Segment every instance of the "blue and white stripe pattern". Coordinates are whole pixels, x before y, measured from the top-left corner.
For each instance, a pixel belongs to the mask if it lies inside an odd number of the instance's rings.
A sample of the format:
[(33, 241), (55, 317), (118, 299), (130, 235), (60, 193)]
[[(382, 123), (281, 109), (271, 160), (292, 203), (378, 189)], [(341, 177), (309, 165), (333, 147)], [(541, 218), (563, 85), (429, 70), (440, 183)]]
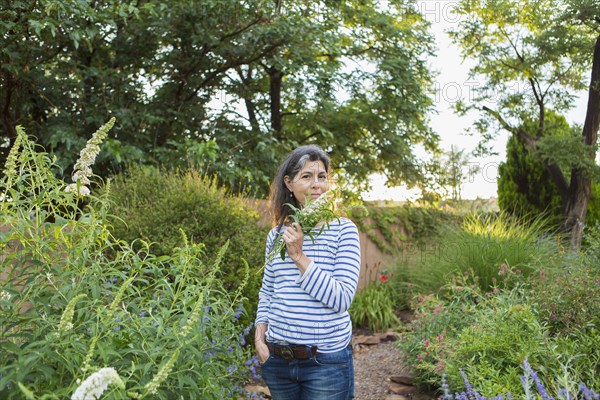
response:
[[(344, 348), (351, 342), (352, 326), (348, 310), (356, 290), (360, 272), (360, 245), (357, 227), (351, 220), (344, 218), (330, 222), (328, 227), (317, 237), (314, 244), (309, 236), (305, 235), (303, 246), (304, 253), (312, 262), (303, 275), (286, 253), (285, 261), (278, 255), (265, 267), (262, 286), (260, 291), (257, 315), (255, 323), (268, 323), (266, 339), (273, 343), (317, 346), (320, 352), (335, 352)], [(270, 249), (276, 234), (276, 229), (272, 229), (268, 235), (266, 248)]]

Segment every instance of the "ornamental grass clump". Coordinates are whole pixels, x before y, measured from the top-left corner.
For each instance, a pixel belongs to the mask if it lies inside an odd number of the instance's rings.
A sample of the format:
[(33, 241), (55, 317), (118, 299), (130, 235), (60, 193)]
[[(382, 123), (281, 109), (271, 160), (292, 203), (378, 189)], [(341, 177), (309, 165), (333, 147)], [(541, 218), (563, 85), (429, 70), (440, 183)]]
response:
[(421, 253), (422, 258), (418, 268), (411, 268), (406, 271), (406, 280), (414, 284), (423, 293), (439, 291), (453, 276), (468, 273), (471, 281), (486, 293), (496, 287), (511, 289), (510, 288), (519, 281), (498, 279), (498, 273), (503, 265), (510, 265), (524, 280), (543, 269), (551, 268), (554, 263), (553, 257), (558, 251), (558, 246), (554, 237), (548, 234), (545, 220), (541, 218), (533, 219), (519, 219), (505, 213), (484, 216), (472, 215), (465, 217), (460, 227), (449, 225), (441, 229), (441, 235), (435, 246), (423, 249)]
[[(75, 399), (153, 398), (158, 399), (191, 398), (213, 399), (236, 398), (243, 394), (243, 383), (252, 375), (251, 366), (244, 363), (250, 356), (250, 350), (244, 343), (251, 327), (240, 325), (242, 290), (249, 275), (248, 271), (239, 275), (239, 290), (227, 291), (220, 277), (222, 261), (229, 245), (225, 243), (214, 258), (207, 260), (202, 243), (189, 243), (185, 235), (181, 234), (180, 245), (169, 255), (155, 256), (148, 242), (136, 239), (135, 244), (115, 239), (106, 220), (111, 191), (104, 189), (101, 196), (81, 196), (83, 191), (65, 191), (66, 183), (56, 177), (58, 168), (46, 153), (40, 152), (19, 126), (18, 151), (11, 151), (12, 160), (0, 182), (0, 193), (5, 193), (12, 201), (1, 201), (0, 252), (0, 390), (0, 399), (70, 398)], [(90, 159), (86, 159), (80, 170), (88, 172)]]

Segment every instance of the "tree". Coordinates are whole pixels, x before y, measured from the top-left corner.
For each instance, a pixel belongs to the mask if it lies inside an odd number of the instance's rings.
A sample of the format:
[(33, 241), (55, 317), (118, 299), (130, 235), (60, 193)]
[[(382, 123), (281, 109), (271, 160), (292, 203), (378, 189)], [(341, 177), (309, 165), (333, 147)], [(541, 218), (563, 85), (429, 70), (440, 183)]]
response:
[[(591, 192), (591, 181), (600, 116), (600, 7), (594, 0), (530, 0), (526, 1), (504, 0), (463, 0), (456, 11), (463, 17), (451, 35), (461, 48), (464, 57), (473, 57), (477, 63), (471, 70), (472, 77), (483, 79), (486, 83), (475, 89), (475, 99), (471, 105), (458, 104), (461, 113), (476, 108), (484, 112), (475, 127), (488, 140), (498, 129), (504, 129), (519, 139), (530, 153), (539, 151), (547, 124), (546, 117), (549, 107), (560, 113), (572, 106), (574, 91), (588, 87), (588, 108), (579, 141), (568, 141), (570, 148), (562, 148), (560, 157), (570, 152), (570, 180), (555, 162), (557, 154), (544, 153), (544, 163), (561, 197), (562, 205), (562, 230), (570, 233), (572, 247), (579, 247), (588, 203)], [(535, 133), (525, 131), (523, 122), (530, 119), (536, 120)], [(587, 85), (585, 77), (591, 67), (591, 79)], [(490, 100), (496, 100), (495, 105), (490, 105)]]
[(446, 153), (447, 177), (447, 182), (451, 189), (451, 196), (452, 200), (461, 200), (461, 193), (462, 185), (466, 179), (477, 173), (479, 169), (474, 166), (470, 161), (470, 156), (466, 154), (464, 149), (459, 150), (452, 144), (450, 151)]
[[(433, 189), (443, 193), (442, 197), (447, 197), (449, 189), (451, 199), (455, 201), (461, 199), (461, 194), (462, 186), (466, 179), (472, 176), (479, 171), (479, 168), (471, 162), (471, 155), (466, 153), (464, 149), (459, 149), (453, 144), (449, 150), (433, 157), (432, 162), (428, 164), (427, 169), (429, 172), (429, 176), (432, 182), (429, 186)], [(426, 193), (428, 197), (432, 194)]]
[(81, 146), (88, 134), (111, 114), (118, 121), (97, 165), (99, 175), (106, 176), (125, 168), (128, 163), (183, 165), (190, 163), (200, 164), (236, 189), (253, 182), (263, 194), (281, 156), (298, 144), (318, 142), (330, 152), (342, 175), (355, 186), (365, 185), (371, 172), (385, 173), (391, 183), (417, 183), (423, 176), (412, 147), (419, 142), (429, 149), (436, 148), (438, 137), (428, 128), (426, 115), (433, 104), (426, 93), (432, 79), (424, 61), (432, 46), (427, 24), (409, 0), (388, 1), (384, 10), (374, 1), (339, 2), (235, 0), (208, 1), (149, 0), (127, 3), (115, 0), (84, 2), (73, 0), (26, 0), (2, 3), (0, 26), (4, 33), (0, 38), (0, 122), (0, 164), (14, 139), (14, 125), (21, 124), (37, 134), (39, 143), (62, 161), (67, 175), (75, 157), (72, 150)]
[[(577, 148), (569, 142), (578, 141), (581, 130), (581, 126), (570, 126), (565, 118), (548, 109), (546, 117), (546, 129), (539, 143), (540, 150), (534, 153), (528, 151), (524, 144), (515, 136), (510, 137), (507, 144), (507, 160), (499, 166), (498, 191), (498, 204), (501, 210), (520, 216), (533, 215), (545, 213), (551, 221), (559, 225), (562, 214), (562, 206), (561, 197), (554, 183), (550, 177), (544, 161), (544, 157), (551, 158), (568, 177), (570, 175), (573, 155), (566, 153), (562, 148)], [(594, 181), (592, 187), (592, 192), (587, 208), (585, 226), (593, 226), (597, 223), (600, 210), (600, 200), (598, 196), (600, 189), (600, 183)], [(521, 129), (533, 133), (537, 128), (537, 120), (527, 120)]]
[[(550, 176), (541, 153), (528, 151), (524, 143), (516, 136), (512, 136), (508, 139), (506, 161), (499, 166), (498, 191), (498, 204), (500, 209), (521, 217), (529, 215), (533, 216), (544, 213), (551, 218), (560, 218), (562, 211), (560, 194)], [(549, 111), (546, 117), (546, 129), (544, 133), (544, 138), (551, 136), (562, 138), (574, 138), (580, 133), (578, 128), (569, 126), (565, 118)], [(537, 129), (537, 120), (528, 120), (519, 128), (533, 136)], [(560, 166), (561, 170), (568, 171), (569, 163), (565, 162)]]

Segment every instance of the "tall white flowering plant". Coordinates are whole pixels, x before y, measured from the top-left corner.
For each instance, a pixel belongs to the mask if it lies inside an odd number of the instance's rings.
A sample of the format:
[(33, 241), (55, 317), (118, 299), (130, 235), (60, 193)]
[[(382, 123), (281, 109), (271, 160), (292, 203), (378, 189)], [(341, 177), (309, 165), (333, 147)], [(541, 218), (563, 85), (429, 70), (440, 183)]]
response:
[(0, 179), (0, 193), (4, 194), (0, 208), (0, 399), (73, 399), (154, 398), (159, 399), (188, 398), (219, 399), (240, 397), (242, 384), (251, 371), (250, 352), (244, 345), (249, 328), (239, 327), (242, 282), (237, 292), (226, 292), (219, 276), (221, 260), (227, 250), (227, 246), (208, 264), (201, 244), (189, 243), (183, 233), (180, 247), (171, 255), (158, 257), (152, 254), (149, 244), (139, 240), (136, 246), (113, 239), (105, 219), (111, 194), (105, 187), (101, 195), (82, 198), (92, 186), (91, 164), (114, 120), (96, 133), (77, 162), (72, 185), (57, 179), (53, 160), (33, 144), (22, 128)]
[(110, 385), (114, 385), (121, 389), (125, 389), (125, 385), (114, 368), (107, 367), (109, 368), (102, 368), (92, 374), (82, 382), (72, 395), (70, 400), (93, 400), (100, 399), (108, 387)]
[(92, 166), (94, 163), (96, 158), (100, 151), (100, 146), (107, 136), (109, 131), (113, 126), (116, 118), (111, 118), (108, 123), (104, 125), (93, 134), (86, 144), (86, 146), (81, 150), (80, 155), (74, 166), (74, 170), (72, 176), (73, 183), (66, 186), (65, 190), (69, 192), (73, 192), (83, 196), (86, 196), (90, 194), (90, 190), (89, 186), (93, 175)]

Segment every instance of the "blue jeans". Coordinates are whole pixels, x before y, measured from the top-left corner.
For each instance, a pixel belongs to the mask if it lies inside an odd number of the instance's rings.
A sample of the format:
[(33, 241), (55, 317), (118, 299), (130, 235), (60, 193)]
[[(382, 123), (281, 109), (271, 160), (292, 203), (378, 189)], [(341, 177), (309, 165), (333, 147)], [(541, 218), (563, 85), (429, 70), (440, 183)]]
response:
[(318, 353), (307, 359), (299, 360), (286, 360), (282, 357), (271, 354), (267, 361), (261, 365), (261, 374), (270, 391), (273, 400), (348, 400), (354, 398), (354, 371), (351, 345), (344, 349), (333, 353)]

